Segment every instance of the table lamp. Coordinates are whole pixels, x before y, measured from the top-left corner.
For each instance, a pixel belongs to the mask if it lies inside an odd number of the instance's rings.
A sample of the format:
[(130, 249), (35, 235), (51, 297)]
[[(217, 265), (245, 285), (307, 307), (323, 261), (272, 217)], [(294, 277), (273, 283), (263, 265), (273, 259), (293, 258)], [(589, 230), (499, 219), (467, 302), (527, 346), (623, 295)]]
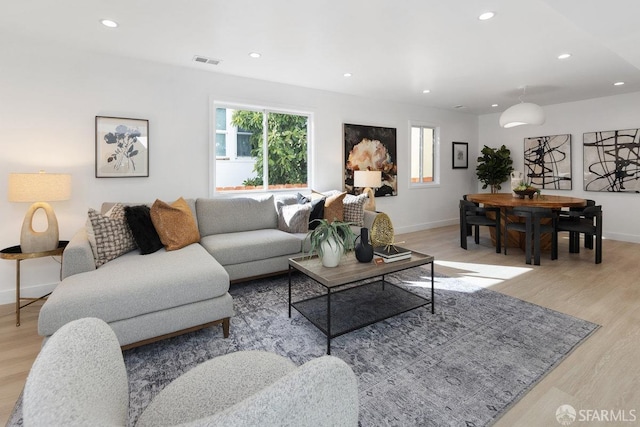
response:
[(356, 170), (354, 173), (354, 187), (359, 187), (364, 188), (363, 193), (368, 193), (368, 200), (364, 207), (365, 210), (376, 211), (374, 192), (371, 188), (378, 188), (382, 185), (381, 176), (381, 171), (375, 171), (363, 170), (365, 171)]
[[(10, 202), (34, 202), (25, 214), (20, 239), (20, 245), (23, 253), (44, 252), (58, 248), (59, 236), (58, 222), (52, 207), (47, 202), (69, 200), (71, 191), (71, 176), (67, 174), (50, 174), (40, 171), (40, 173), (10, 173), (8, 184), (8, 198)], [(46, 215), (48, 224), (46, 231), (34, 231), (32, 222), (35, 212), (39, 209), (43, 209)]]

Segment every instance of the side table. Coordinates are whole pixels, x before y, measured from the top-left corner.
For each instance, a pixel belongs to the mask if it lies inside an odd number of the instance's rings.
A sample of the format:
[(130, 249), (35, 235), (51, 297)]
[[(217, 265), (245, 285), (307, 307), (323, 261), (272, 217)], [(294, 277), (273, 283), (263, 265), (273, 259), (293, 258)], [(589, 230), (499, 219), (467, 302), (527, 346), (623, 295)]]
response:
[[(0, 251), (0, 258), (3, 259), (16, 261), (16, 327), (20, 326), (20, 309), (29, 305), (48, 296), (48, 294), (38, 298), (25, 298), (20, 296), (20, 264), (22, 260), (40, 258), (50, 256), (62, 256), (65, 248), (68, 245), (69, 241), (59, 241), (58, 247), (54, 250), (48, 251), (28, 253), (23, 253), (19, 245), (6, 248)], [(22, 300), (31, 301), (23, 305), (20, 305)]]

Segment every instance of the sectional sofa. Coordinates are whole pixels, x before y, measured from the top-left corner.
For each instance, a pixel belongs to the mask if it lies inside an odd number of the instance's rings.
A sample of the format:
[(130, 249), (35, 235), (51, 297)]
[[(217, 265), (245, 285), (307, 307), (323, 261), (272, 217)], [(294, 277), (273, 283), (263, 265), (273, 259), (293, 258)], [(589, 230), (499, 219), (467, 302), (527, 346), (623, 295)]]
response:
[[(200, 241), (175, 250), (162, 249), (142, 256), (137, 248), (96, 268), (95, 256), (86, 226), (76, 233), (64, 251), (61, 281), (41, 309), (38, 324), (38, 333), (46, 339), (65, 324), (82, 317), (97, 317), (108, 323), (115, 332), (121, 346), (125, 349), (182, 333), (222, 323), (224, 336), (228, 336), (230, 317), (234, 315), (232, 298), (228, 292), (230, 283), (256, 277), (285, 272), (288, 268), (288, 258), (305, 254), (306, 232), (288, 232), (282, 230), (282, 206), (298, 204), (296, 196), (275, 198), (271, 195), (260, 198), (202, 198), (187, 201), (200, 235)], [(362, 225), (370, 227), (377, 214), (364, 210)], [(104, 203), (101, 212), (106, 213), (114, 204)]]

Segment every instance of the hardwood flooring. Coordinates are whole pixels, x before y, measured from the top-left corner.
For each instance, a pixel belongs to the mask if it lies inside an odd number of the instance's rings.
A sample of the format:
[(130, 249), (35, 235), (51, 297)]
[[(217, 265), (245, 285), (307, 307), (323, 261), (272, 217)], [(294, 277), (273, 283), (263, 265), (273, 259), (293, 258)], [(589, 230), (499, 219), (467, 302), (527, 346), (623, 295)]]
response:
[[(508, 295), (597, 323), (602, 327), (542, 380), (497, 422), (495, 426), (559, 426), (555, 415), (559, 405), (570, 404), (579, 412), (575, 425), (591, 425), (583, 422), (588, 415), (593, 422), (596, 410), (598, 416), (635, 418), (635, 422), (609, 422), (596, 425), (631, 425), (640, 423), (640, 268), (640, 245), (610, 240), (603, 241), (603, 264), (595, 265), (593, 251), (582, 248), (580, 254), (569, 254), (566, 232), (560, 235), (559, 260), (551, 261), (548, 253), (544, 254), (539, 267), (524, 264), (524, 253), (518, 249), (510, 250), (508, 255), (496, 254), (485, 227), (481, 229), (480, 245), (476, 245), (470, 236), (466, 252), (459, 247), (458, 225), (398, 235), (395, 241), (404, 241), (404, 246), (436, 256), (436, 272), (460, 278)], [(22, 325), (16, 328), (12, 305), (0, 306), (0, 420), (6, 421), (24, 385), (25, 378), (40, 348), (41, 340), (36, 331), (40, 302), (22, 310)]]

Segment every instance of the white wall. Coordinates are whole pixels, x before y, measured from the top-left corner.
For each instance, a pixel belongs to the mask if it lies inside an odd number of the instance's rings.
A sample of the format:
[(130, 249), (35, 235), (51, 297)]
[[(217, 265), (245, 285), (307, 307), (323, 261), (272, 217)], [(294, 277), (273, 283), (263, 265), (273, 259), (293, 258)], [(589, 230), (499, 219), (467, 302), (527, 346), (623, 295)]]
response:
[[(571, 134), (572, 180), (572, 190), (543, 190), (545, 194), (567, 195), (594, 200), (603, 207), (603, 236), (613, 239), (640, 243), (640, 222), (637, 217), (640, 210), (640, 194), (583, 191), (583, 133), (588, 132), (640, 128), (640, 93), (629, 94), (555, 105), (544, 107), (546, 122), (541, 126), (522, 126), (509, 129), (500, 128), (498, 122), (499, 114), (486, 115), (479, 118), (479, 140), (477, 156), (483, 145), (498, 147), (503, 144), (510, 148), (515, 170), (524, 171), (524, 138), (562, 134)], [(508, 182), (503, 191), (509, 187)]]
[[(311, 186), (319, 190), (341, 188), (343, 176), (342, 123), (397, 127), (399, 177), (398, 196), (377, 200), (378, 209), (389, 213), (397, 233), (456, 223), (458, 197), (475, 189), (474, 156), (470, 156), (470, 167), (466, 170), (451, 170), (451, 141), (469, 142), (471, 153), (477, 143), (478, 121), (476, 117), (458, 113), (355, 97), (191, 69), (67, 50), (63, 47), (15, 40), (0, 37), (0, 150), (0, 248), (18, 244), (20, 228), (27, 204), (7, 202), (7, 178), (9, 172), (68, 172), (72, 174), (72, 200), (52, 203), (58, 217), (62, 239), (69, 239), (85, 221), (88, 207), (98, 208), (102, 201), (148, 201), (158, 198), (171, 201), (179, 197), (206, 197), (209, 193), (209, 160), (210, 104), (212, 100), (295, 109), (313, 113), (314, 121)], [(150, 174), (148, 178), (94, 178), (94, 121), (96, 115), (149, 119), (150, 123), (149, 142)], [(426, 189), (409, 189), (409, 120), (440, 127), (442, 186)], [(59, 265), (50, 258), (22, 262), (22, 288), (25, 295), (39, 295), (51, 289), (57, 280)], [(15, 263), (3, 260), (0, 264), (0, 304), (14, 302)]]

